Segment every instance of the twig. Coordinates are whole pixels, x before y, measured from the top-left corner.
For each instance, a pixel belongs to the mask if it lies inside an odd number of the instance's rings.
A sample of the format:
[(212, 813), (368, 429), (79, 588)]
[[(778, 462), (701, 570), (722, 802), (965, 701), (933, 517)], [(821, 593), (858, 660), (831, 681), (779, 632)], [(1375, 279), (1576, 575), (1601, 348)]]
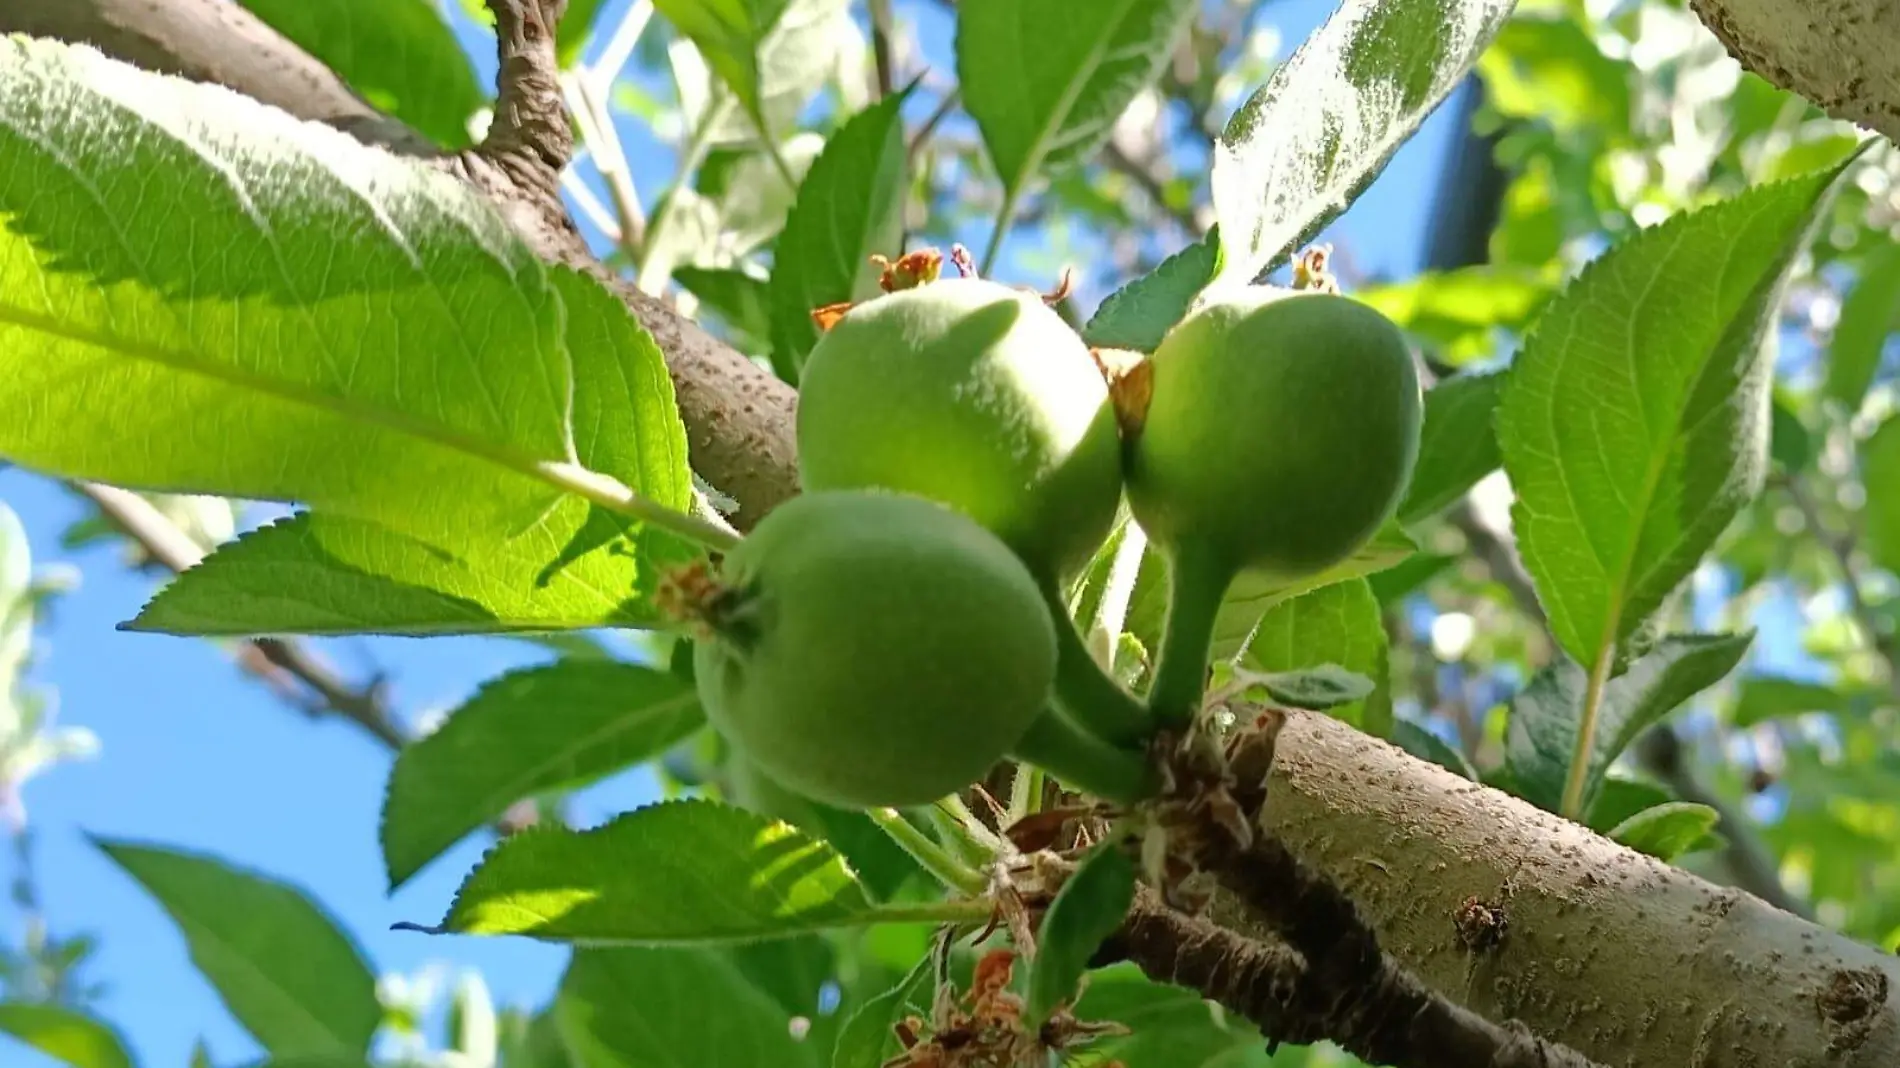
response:
[(912, 136), (907, 149), (907, 158), (913, 161), (929, 141), (943, 121), (953, 112), (960, 102), (960, 89), (952, 88), (944, 93), (937, 106), (920, 125)]
[(1111, 137), (1105, 144), (1102, 159), (1109, 167), (1127, 177), (1140, 187), (1154, 206), (1163, 212), (1181, 229), (1190, 236), (1199, 237), (1202, 229), (1193, 209), (1176, 205), (1169, 198), (1165, 182), (1154, 168), (1153, 162), (1139, 160), (1128, 153)]
[(1838, 567), (1850, 614), (1864, 634), (1868, 647), (1887, 662), (1889, 683), (1896, 697), (1900, 697), (1900, 646), (1881, 628), (1878, 618), (1860, 591), (1854, 557), (1858, 541), (1851, 531), (1838, 534), (1831, 532), (1824, 524), (1817, 504), (1798, 479), (1790, 477), (1778, 480), (1797, 507), (1814, 536), (1830, 553)]
[(870, 0), (869, 5), (872, 29), (872, 36), (878, 93), (880, 99), (891, 96), (895, 90), (894, 21), (890, 0)]
[(1308, 959), (1287, 946), (1253, 941), (1205, 920), (1188, 917), (1165, 906), (1152, 891), (1142, 888), (1121, 928), (1103, 946), (1091, 963), (1097, 967), (1127, 959), (1151, 978), (1194, 989), (1258, 1026), (1273, 1043), (1309, 1044), (1326, 1038), (1368, 1062), (1404, 1068), (1594, 1068), (1595, 1063), (1569, 1048), (1539, 1039), (1520, 1023), (1495, 1024), (1429, 990), (1389, 960), (1382, 957), (1371, 984), (1356, 988), (1335, 988)]
[[(272, 668), (299, 681), (316, 700), (301, 702), (306, 713), (331, 714), (350, 721), (392, 750), (400, 748), (407, 739), (387, 709), (385, 693), (380, 681), (358, 688), (345, 681), (313, 651), (291, 639), (265, 638), (244, 641), (238, 660), (243, 667), (283, 693), (282, 680), (271, 675)], [(204, 550), (143, 496), (115, 487), (77, 480), (72, 486), (96, 504), (104, 516), (172, 572), (186, 571), (204, 559)]]
[[(573, 152), (573, 134), (562, 98), (555, 31), (567, 0), (487, 0), (494, 16), (500, 65), (493, 121), (480, 155), (496, 163), (529, 158), (539, 163), (545, 175), (536, 175), (545, 192), (552, 192), (558, 173), (566, 166)], [(512, 175), (519, 183), (524, 176), (517, 173)]]

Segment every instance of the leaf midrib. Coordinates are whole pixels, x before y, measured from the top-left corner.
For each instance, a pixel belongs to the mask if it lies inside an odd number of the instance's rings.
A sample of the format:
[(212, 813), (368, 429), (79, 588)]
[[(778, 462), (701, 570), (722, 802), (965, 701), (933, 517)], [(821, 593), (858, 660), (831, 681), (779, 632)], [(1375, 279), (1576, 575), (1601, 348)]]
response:
[(192, 945), (194, 958), (199, 955), (198, 945), (202, 943), (215, 950), (224, 961), (237, 963), (243, 971), (262, 983), (263, 987), (275, 993), (280, 1001), (288, 1004), (318, 1033), (329, 1036), (336, 1041), (337, 1049), (347, 1054), (361, 1054), (362, 1050), (352, 1049), (345, 1037), (314, 1014), (301, 1000), (229, 942), (198, 918), (194, 912), (168, 904), (168, 908), (187, 931), (189, 941)]
[[(1009, 191), (1018, 193), (1040, 169), (1047, 153), (1047, 147), (1073, 108), (1081, 93), (1092, 80), (1109, 45), (1116, 37), (1133, 7), (1143, 0), (1123, 0), (1113, 18), (1104, 24), (1104, 32), (1088, 51), (1085, 64), (1078, 69), (1085, 75), (1071, 80), (1047, 120), (1040, 126), (1020, 170), (1006, 186)], [(1029, 5), (1022, 0), (1010, 0), (1024, 5), (1019, 11), (1028, 11)], [(1019, 36), (1018, 45), (1022, 46), (1027, 43)], [(1022, 23), (1017, 24), (1020, 35)]]
[(563, 496), (575, 495), (572, 489), (548, 477), (550, 466), (564, 466), (600, 486), (604, 494), (636, 499), (638, 495), (618, 480), (585, 467), (571, 454), (561, 459), (538, 457), (516, 449), (494, 444), (430, 421), (415, 418), (388, 409), (306, 389), (220, 363), (94, 331), (75, 328), (7, 302), (0, 302), (0, 327), (9, 325), (187, 373), (393, 432), (455, 451), (541, 484)]

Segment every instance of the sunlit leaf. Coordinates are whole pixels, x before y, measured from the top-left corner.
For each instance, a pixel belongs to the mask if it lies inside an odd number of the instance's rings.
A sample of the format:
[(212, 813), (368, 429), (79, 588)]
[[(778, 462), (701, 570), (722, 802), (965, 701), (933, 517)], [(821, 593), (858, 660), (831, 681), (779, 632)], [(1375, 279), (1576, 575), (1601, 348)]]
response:
[(513, 803), (540, 792), (577, 786), (656, 756), (703, 725), (704, 719), (694, 687), (670, 674), (626, 663), (566, 661), (507, 674), (487, 684), (435, 731), (402, 749), (391, 773), (382, 812), (381, 843), (392, 890), (465, 835), (502, 815)]
[(1213, 200), (1223, 240), (1222, 284), (1250, 282), (1320, 230), (1374, 179), (1390, 157), (1460, 80), (1511, 11), (1514, 0), (1348, 0), (1232, 115), (1215, 148), (1212, 178)]
[(57, 1005), (31, 1002), (0, 1002), (0, 1033), (9, 1034), (23, 1043), (72, 1068), (134, 1068), (134, 1062), (126, 1050), (123, 1039), (106, 1023), (76, 1010)]
[[(570, 406), (578, 389), (565, 318), (598, 312), (600, 303), (562, 301), (599, 284), (561, 268), (551, 275), (478, 194), (448, 175), (371, 150), (329, 127), (301, 122), (221, 88), (148, 74), (84, 49), (15, 37), (0, 44), (0, 151), (12, 180), (0, 186), (0, 345), (0, 454), (33, 469), (136, 487), (299, 502), (394, 529), (448, 548), (545, 537), (559, 555), (600, 544), (587, 522), (598, 502), (637, 507), (625, 484), (577, 465)], [(180, 255), (176, 251), (217, 247), (219, 255)]]
[(217, 991), (225, 1007), (272, 1056), (283, 1058), (303, 1056), (362, 1057), (383, 1017), (373, 975), (360, 949), (329, 914), (298, 889), (262, 874), (241, 870), (204, 855), (119, 841), (99, 840), (98, 845), (161, 904), (183, 932), (193, 963)]
[(472, 144), (468, 121), (487, 101), (466, 55), (435, 2), (424, 0), (240, 0), (245, 7), (334, 72), (376, 109), (395, 117), (445, 148), (462, 148)]
[(493, 849), (460, 888), (444, 922), (437, 928), (406, 927), (438, 933), (509, 934), (588, 945), (667, 945), (738, 942), (906, 919), (902, 908), (874, 906), (837, 851), (788, 825), (739, 809), (705, 801), (673, 801), (641, 807), (590, 831), (536, 827), (510, 836)]
[(1019, 0), (962, 0), (957, 6), (956, 66), (964, 105), (978, 125), (1004, 190), (1004, 205), (995, 240), (1000, 240), (1024, 194), (1039, 175), (1084, 163), (1106, 140), (1116, 119), (1141, 90), (1155, 80), (1196, 8), (1194, 0), (1094, 0), (1080, 4), (1036, 3)]
[(1632, 237), (1602, 256), (1547, 307), (1508, 376), (1495, 421), (1504, 462), (1518, 496), (1512, 512), (1518, 543), (1557, 640), (1600, 684), (1629, 640), (1672, 593), (1760, 486), (1766, 474), (1771, 361), (1764, 343), (1789, 271), (1829, 196), (1837, 171), (1749, 190), (1730, 202), (1682, 215)]

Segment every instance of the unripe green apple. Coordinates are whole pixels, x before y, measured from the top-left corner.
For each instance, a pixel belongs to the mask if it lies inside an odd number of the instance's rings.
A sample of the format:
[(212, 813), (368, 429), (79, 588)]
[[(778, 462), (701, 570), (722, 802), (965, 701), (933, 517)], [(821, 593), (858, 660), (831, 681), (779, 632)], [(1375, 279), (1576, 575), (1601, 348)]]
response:
[(1415, 364), (1397, 327), (1372, 307), (1340, 295), (1259, 288), (1213, 301), (1172, 329), (1152, 357), (1152, 396), (1129, 451), (1128, 488), (1132, 511), (1152, 540), (1165, 547), (1192, 546), (1220, 570), (1249, 569), (1293, 578), (1311, 576), (1351, 556), (1393, 515), (1407, 488), (1419, 446), (1422, 400)]
[(807, 490), (884, 487), (951, 504), (997, 534), (1045, 581), (1058, 581), (1078, 571), (1108, 535), (1121, 492), (1119, 440), (1105, 380), (1083, 341), (1040, 297), (995, 282), (970, 278), (935, 281), (886, 294), (854, 307), (830, 327), (814, 348), (802, 372), (796, 424), (801, 481)]
[(962, 513), (923, 498), (882, 491), (809, 492), (776, 508), (725, 558), (707, 614), (712, 634), (695, 645), (695, 680), (709, 720), (739, 751), (779, 783), (813, 799), (846, 808), (923, 805), (975, 782), (1017, 743), (1049, 702), (1056, 661), (1054, 625), (1035, 578), (1003, 542)]

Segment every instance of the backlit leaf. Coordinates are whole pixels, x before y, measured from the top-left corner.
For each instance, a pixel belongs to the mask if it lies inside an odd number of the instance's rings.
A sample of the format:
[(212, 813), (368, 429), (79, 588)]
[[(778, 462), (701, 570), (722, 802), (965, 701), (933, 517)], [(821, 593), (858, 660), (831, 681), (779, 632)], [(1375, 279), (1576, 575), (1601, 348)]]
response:
[(1319, 231), (1377, 176), (1389, 158), (1461, 79), (1511, 11), (1514, 0), (1346, 0), (1231, 118), (1216, 145), (1212, 173), (1213, 200), (1224, 243), (1221, 284), (1250, 282)]
[(1630, 848), (1670, 862), (1707, 842), (1720, 820), (1718, 811), (1706, 805), (1686, 802), (1670, 802), (1646, 810), (1630, 817), (1611, 830), (1608, 837)]
[(654, 757), (702, 726), (705, 720), (693, 686), (668, 673), (614, 661), (569, 661), (510, 673), (487, 684), (435, 731), (402, 749), (391, 773), (382, 813), (381, 842), (392, 890), (462, 837), (503, 814), (514, 802), (544, 791), (578, 786)]
[(238, 869), (205, 855), (126, 842), (98, 841), (107, 855), (157, 899), (183, 932), (193, 963), (217, 991), (232, 1016), (274, 1057), (363, 1057), (382, 1017), (373, 974), (357, 945), (325, 911), (300, 890), (262, 874)]
[(21, 1042), (72, 1068), (134, 1068), (134, 1062), (126, 1050), (122, 1039), (109, 1025), (79, 1011), (57, 1005), (28, 1002), (0, 1002), (0, 1033), (10, 1034)]

